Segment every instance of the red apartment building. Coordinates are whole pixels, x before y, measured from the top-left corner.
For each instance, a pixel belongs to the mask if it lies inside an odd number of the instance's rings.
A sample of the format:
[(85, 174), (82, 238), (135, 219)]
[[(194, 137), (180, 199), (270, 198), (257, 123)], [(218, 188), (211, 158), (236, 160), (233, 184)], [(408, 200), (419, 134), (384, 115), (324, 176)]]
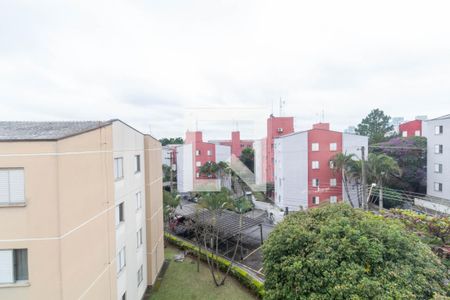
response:
[(231, 160), (231, 147), (203, 141), (203, 136), (201, 131), (187, 131), (184, 144), (177, 147), (176, 161), (177, 163), (177, 190), (182, 193), (194, 191), (199, 185), (204, 184), (208, 177), (204, 175), (200, 174), (200, 169), (207, 161), (216, 162), (224, 161), (229, 163)]
[(253, 140), (241, 140), (239, 131), (233, 131), (231, 134), (231, 140), (210, 140), (209, 142), (211, 143), (218, 144), (231, 147), (231, 153), (237, 157), (239, 157), (244, 149), (247, 148), (253, 148)]
[(255, 169), (256, 183), (261, 184), (274, 182), (274, 139), (294, 132), (294, 117), (276, 117), (271, 114), (267, 121), (267, 130), (266, 137), (260, 140), (254, 142), (255, 156)]
[(330, 130), (330, 125), (326, 123), (314, 124), (310, 130), (289, 134), (275, 139), (274, 143), (275, 155), (275, 179), (274, 183), (275, 191), (274, 203), (282, 209), (296, 210), (305, 209), (316, 206), (324, 202), (335, 203), (349, 198), (353, 203), (357, 203), (356, 186), (350, 186), (348, 196), (343, 186), (341, 173), (336, 171), (331, 162), (334, 156), (339, 153), (355, 154), (359, 157), (361, 146), (368, 147), (368, 137), (344, 133)]
[(423, 135), (422, 126), (422, 120), (421, 120), (415, 119), (417, 120), (410, 121), (399, 125), (399, 131), (402, 137), (422, 136)]

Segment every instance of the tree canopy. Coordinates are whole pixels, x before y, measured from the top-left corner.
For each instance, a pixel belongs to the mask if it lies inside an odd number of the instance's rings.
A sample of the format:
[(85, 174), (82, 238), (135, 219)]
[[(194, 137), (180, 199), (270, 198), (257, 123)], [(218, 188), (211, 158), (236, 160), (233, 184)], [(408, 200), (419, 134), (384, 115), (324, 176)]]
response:
[(445, 268), (439, 259), (428, 246), (421, 242), (417, 236), (405, 230), (404, 226), (395, 220), (388, 220), (370, 213), (355, 209), (345, 204), (334, 204), (289, 215), (277, 226), (263, 246), (264, 260), (266, 299), (430, 299), (435, 294), (445, 295), (447, 275)]
[(254, 172), (254, 149), (248, 147), (243, 150), (239, 158), (242, 162), (250, 171)]
[(390, 180), (387, 186), (392, 188), (406, 190), (419, 193), (426, 193), (426, 154), (427, 142), (425, 137), (411, 137), (405, 138), (399, 137), (395, 137), (386, 142), (378, 144), (372, 149), (373, 153), (383, 153), (393, 158), (398, 164), (402, 171), (402, 175), (401, 180), (394, 178)]
[(163, 138), (159, 140), (163, 147), (164, 146), (171, 144), (183, 144), (184, 142), (182, 137), (174, 137), (176, 138), (170, 137), (172, 138)]
[(369, 138), (369, 144), (377, 143), (385, 141), (387, 137), (393, 133), (394, 127), (390, 123), (391, 117), (385, 114), (382, 110), (378, 109), (373, 109), (369, 115), (365, 117), (357, 127), (356, 132), (361, 135), (368, 136)]

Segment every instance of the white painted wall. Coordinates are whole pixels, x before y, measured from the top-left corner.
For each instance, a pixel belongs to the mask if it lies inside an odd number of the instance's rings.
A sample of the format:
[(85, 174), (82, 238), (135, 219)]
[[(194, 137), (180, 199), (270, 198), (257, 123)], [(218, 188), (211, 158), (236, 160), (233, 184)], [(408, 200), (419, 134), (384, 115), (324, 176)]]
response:
[(222, 145), (215, 144), (216, 156), (216, 163), (222, 162), (220, 161), (227, 162), (229, 165), (231, 162), (231, 147)]
[(274, 139), (275, 161), (274, 162), (275, 174), (274, 184), (275, 190), (275, 197), (274, 199), (275, 205), (282, 209), (288, 207), (290, 211), (297, 211), (308, 206), (308, 135), (306, 131)]
[(182, 193), (191, 192), (193, 189), (193, 175), (194, 177), (193, 170), (193, 149), (192, 144), (188, 144), (177, 147), (177, 188), (178, 192)]
[(261, 140), (256, 140), (253, 142), (254, 154), (254, 165), (255, 181), (256, 185), (260, 185), (265, 184), (265, 179), (263, 175), (263, 168), (265, 168), (265, 155), (266, 157), (265, 150), (265, 144), (266, 140), (264, 139), (259, 139)]
[[(118, 300), (126, 291), (127, 299), (141, 299), (147, 287), (146, 237), (145, 214), (145, 190), (144, 147), (144, 136), (130, 127), (119, 121), (113, 122), (113, 157), (123, 157), (123, 171), (124, 175), (123, 179), (115, 182), (115, 205), (124, 202), (125, 222), (116, 228), (116, 255), (125, 245), (126, 251), (126, 266), (124, 270), (118, 274), (117, 281)], [(137, 273), (141, 265), (144, 267), (144, 279), (138, 288)], [(143, 231), (143, 243), (138, 249), (137, 244), (137, 232), (141, 227)], [(141, 191), (142, 199), (142, 208), (137, 211), (136, 202), (136, 193)], [(136, 173), (136, 167), (135, 155), (140, 155), (141, 163), (141, 171)]]
[[(430, 120), (423, 122), (423, 130), (424, 134), (427, 138), (427, 194), (436, 197), (450, 199), (450, 115), (446, 118)], [(443, 154), (435, 154), (435, 150), (434, 148), (436, 144), (443, 144)], [(435, 135), (435, 126), (439, 125), (444, 125), (443, 134), (439, 135)], [(434, 191), (434, 182), (438, 182), (443, 184), (443, 192)], [(435, 173), (435, 163), (439, 163), (443, 164), (443, 173)]]
[[(361, 159), (361, 147), (364, 146), (365, 148), (365, 155), (367, 160), (368, 154), (368, 137), (359, 135), (343, 133), (342, 141), (343, 145), (343, 154), (355, 154), (357, 159)], [(358, 197), (359, 197), (358, 191), (359, 187), (354, 181), (348, 183), (348, 195), (347, 193), (344, 182), (342, 182), (343, 190), (342, 188), (343, 193), (343, 197), (344, 201), (351, 201), (354, 207), (359, 207)]]

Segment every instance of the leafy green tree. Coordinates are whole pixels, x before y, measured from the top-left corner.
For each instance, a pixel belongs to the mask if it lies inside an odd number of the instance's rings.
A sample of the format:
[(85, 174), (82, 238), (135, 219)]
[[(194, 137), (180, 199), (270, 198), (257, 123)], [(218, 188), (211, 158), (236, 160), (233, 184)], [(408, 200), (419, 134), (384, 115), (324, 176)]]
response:
[(173, 138), (174, 137), (170, 138), (163, 138), (159, 140), (163, 147), (164, 146), (171, 144), (182, 144), (184, 143), (183, 138), (179, 137)]
[(164, 220), (169, 220), (171, 215), (173, 214), (175, 210), (180, 204), (181, 199), (179, 195), (175, 195), (167, 191), (163, 191), (163, 205), (164, 211), (163, 216), (164, 214)]
[(357, 126), (356, 131), (358, 134), (369, 137), (369, 144), (377, 143), (385, 141), (387, 136), (391, 135), (394, 129), (393, 125), (390, 125), (390, 121), (391, 117), (387, 115), (385, 115), (383, 111), (378, 109), (375, 109), (370, 112), (370, 114), (363, 119), (361, 123)]
[(247, 147), (242, 152), (239, 158), (243, 163), (250, 171), (254, 172), (254, 149)]
[(345, 204), (334, 204), (291, 214), (278, 224), (263, 246), (265, 279), (265, 299), (430, 299), (435, 294), (445, 295), (448, 275), (439, 258), (415, 235), (409, 232), (398, 221), (385, 219), (380, 216), (352, 208)]
[(378, 154), (383, 153), (393, 158), (398, 164), (402, 171), (402, 178), (391, 178), (387, 184), (388, 187), (395, 189), (399, 189), (419, 193), (426, 193), (426, 172), (427, 164), (426, 160), (427, 140), (423, 137), (411, 137), (405, 138), (399, 137), (395, 137), (386, 142), (380, 143), (372, 147), (371, 151)]

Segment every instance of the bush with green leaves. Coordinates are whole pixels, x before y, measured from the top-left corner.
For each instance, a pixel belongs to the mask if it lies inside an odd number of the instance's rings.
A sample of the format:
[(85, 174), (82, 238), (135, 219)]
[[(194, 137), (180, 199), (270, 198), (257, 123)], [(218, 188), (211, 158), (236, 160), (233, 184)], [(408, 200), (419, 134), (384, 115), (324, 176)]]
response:
[(445, 295), (447, 276), (445, 269), (437, 256), (413, 234), (407, 232), (402, 224), (395, 220), (391, 220), (352, 208), (345, 204), (335, 204), (289, 215), (280, 223), (270, 235), (263, 248), (266, 299), (430, 299), (436, 294)]

